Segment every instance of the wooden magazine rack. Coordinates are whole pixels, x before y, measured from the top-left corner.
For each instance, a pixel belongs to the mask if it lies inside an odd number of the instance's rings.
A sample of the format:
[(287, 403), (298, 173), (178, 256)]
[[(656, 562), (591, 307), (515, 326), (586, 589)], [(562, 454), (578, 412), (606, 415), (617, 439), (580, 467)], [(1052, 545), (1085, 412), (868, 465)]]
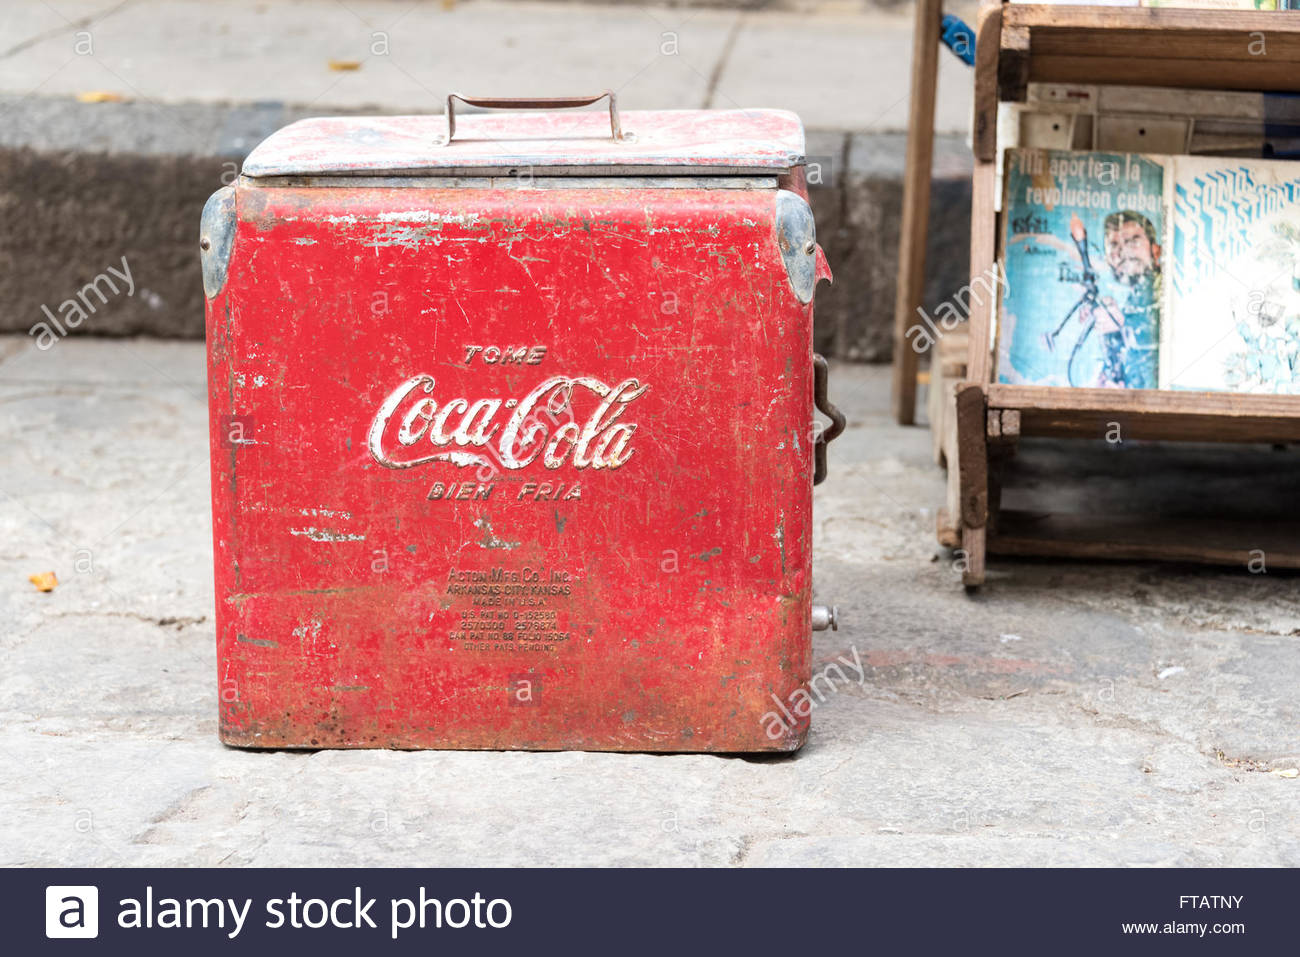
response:
[[(1054, 387), (996, 384), (993, 365), (994, 297), (971, 300), (965, 377), (940, 398), (948, 407), (933, 423), (949, 470), (948, 501), (939, 518), (939, 541), (965, 550), (964, 584), (972, 587), (984, 582), (987, 554), (1158, 559), (1248, 565), (1252, 552), (1267, 543), (1269, 567), (1300, 568), (1300, 537), (1289, 513), (1300, 501), (1278, 502), (1278, 520), (1250, 529), (1214, 521), (1116, 520), (1089, 516), (1017, 514), (1000, 510), (999, 469), (1022, 437), (1101, 438), (1118, 422), (1125, 439), (1282, 444), (1300, 441), (1300, 396)], [(1262, 91), (1300, 91), (1300, 13), (1009, 4), (993, 1), (982, 6), (977, 31), (973, 152), (971, 276), (989, 275), (997, 256), (998, 216), (995, 210), (998, 101), (1024, 102), (1029, 82), (1044, 82)]]

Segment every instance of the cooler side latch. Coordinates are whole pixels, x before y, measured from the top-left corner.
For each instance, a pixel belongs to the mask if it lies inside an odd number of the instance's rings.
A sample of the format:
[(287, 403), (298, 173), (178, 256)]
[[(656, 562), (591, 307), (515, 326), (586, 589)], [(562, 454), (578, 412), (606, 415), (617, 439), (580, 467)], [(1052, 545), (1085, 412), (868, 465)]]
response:
[(830, 419), (830, 425), (825, 427), (816, 426), (816, 435), (814, 441), (814, 486), (825, 480), (828, 474), (827, 455), (827, 445), (842, 433), (846, 426), (846, 417), (830, 400), (828, 394), (829, 367), (826, 359), (819, 354), (814, 354), (814, 400), (816, 408)]

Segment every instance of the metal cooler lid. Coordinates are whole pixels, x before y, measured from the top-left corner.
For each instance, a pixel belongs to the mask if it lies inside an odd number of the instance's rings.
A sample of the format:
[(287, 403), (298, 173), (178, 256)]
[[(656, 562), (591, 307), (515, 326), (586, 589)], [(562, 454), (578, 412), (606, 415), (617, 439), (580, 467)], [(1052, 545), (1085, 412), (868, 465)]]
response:
[(342, 117), (305, 119), (285, 127), (257, 146), (244, 162), (242, 173), (249, 177), (355, 175), (438, 174), (542, 168), (551, 173), (626, 175), (637, 173), (739, 174), (780, 172), (805, 163), (803, 125), (794, 113), (778, 110), (705, 110), (616, 112), (611, 106), (610, 112), (567, 111), (455, 114), (449, 143), (447, 116)]

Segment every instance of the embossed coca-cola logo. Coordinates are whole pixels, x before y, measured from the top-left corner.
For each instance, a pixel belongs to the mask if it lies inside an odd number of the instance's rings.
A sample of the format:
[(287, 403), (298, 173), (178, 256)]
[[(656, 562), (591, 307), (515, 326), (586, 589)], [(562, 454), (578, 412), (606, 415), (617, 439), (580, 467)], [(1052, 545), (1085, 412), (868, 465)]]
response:
[(471, 398), (437, 395), (435, 377), (423, 373), (407, 379), (385, 398), (370, 426), (367, 445), (374, 460), (386, 468), (408, 468), (430, 462), (446, 462), (459, 466), (490, 466), (519, 470), (539, 460), (547, 469), (559, 469), (567, 463), (578, 469), (617, 469), (635, 453), (631, 441), (638, 425), (622, 420), (630, 405), (650, 388), (633, 377), (611, 386), (594, 377), (557, 376), (546, 379), (521, 398)]

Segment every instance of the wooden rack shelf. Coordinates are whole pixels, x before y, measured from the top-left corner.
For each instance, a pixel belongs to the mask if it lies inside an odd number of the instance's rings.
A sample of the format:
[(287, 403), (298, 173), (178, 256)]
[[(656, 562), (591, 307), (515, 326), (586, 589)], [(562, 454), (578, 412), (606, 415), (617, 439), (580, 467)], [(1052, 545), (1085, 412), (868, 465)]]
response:
[(1265, 555), (1271, 568), (1300, 568), (1300, 555), (1295, 546), (1300, 527), (1296, 522), (1273, 523), (1123, 516), (1103, 517), (1003, 511), (988, 541), (989, 552), (999, 555), (1142, 561), (1150, 560), (1247, 566)]
[(1292, 396), (1236, 394), (1231, 393), (1073, 388), (993, 384), (984, 389), (989, 409), (1020, 411), (1020, 436), (1103, 438), (1113, 422), (1119, 422), (1124, 439), (1282, 443), (1300, 441), (1300, 398)]
[[(1300, 523), (1283, 524), (1298, 495), (1278, 503), (1278, 522), (1252, 523), (1207, 519), (1001, 512), (1001, 472), (1022, 437), (1106, 439), (1117, 430), (1119, 438), (1186, 442), (1282, 444), (1300, 442), (1300, 396), (1028, 386), (995, 383), (992, 355), (995, 302), (987, 296), (970, 308), (963, 380), (935, 378), (945, 391), (930, 405), (944, 410), (937, 420), (936, 456), (949, 467), (948, 503), (939, 513), (939, 541), (965, 550), (964, 584), (975, 587), (985, 580), (986, 553), (1095, 558), (1163, 559), (1220, 563), (1245, 562), (1263, 542), (1268, 541), (1272, 566), (1300, 568)], [(1300, 92), (1300, 13), (1016, 4), (985, 0), (977, 25), (972, 195), (971, 276), (987, 275), (994, 267), (999, 227), (995, 199), (998, 102), (1025, 100), (1028, 82), (1045, 82)]]
[(1000, 74), (1005, 82), (1002, 99), (1023, 100), (1025, 82), (1053, 82), (1272, 91), (1295, 90), (1300, 62), (1300, 21), (1285, 11), (1254, 11), (1007, 4), (1002, 11)]

